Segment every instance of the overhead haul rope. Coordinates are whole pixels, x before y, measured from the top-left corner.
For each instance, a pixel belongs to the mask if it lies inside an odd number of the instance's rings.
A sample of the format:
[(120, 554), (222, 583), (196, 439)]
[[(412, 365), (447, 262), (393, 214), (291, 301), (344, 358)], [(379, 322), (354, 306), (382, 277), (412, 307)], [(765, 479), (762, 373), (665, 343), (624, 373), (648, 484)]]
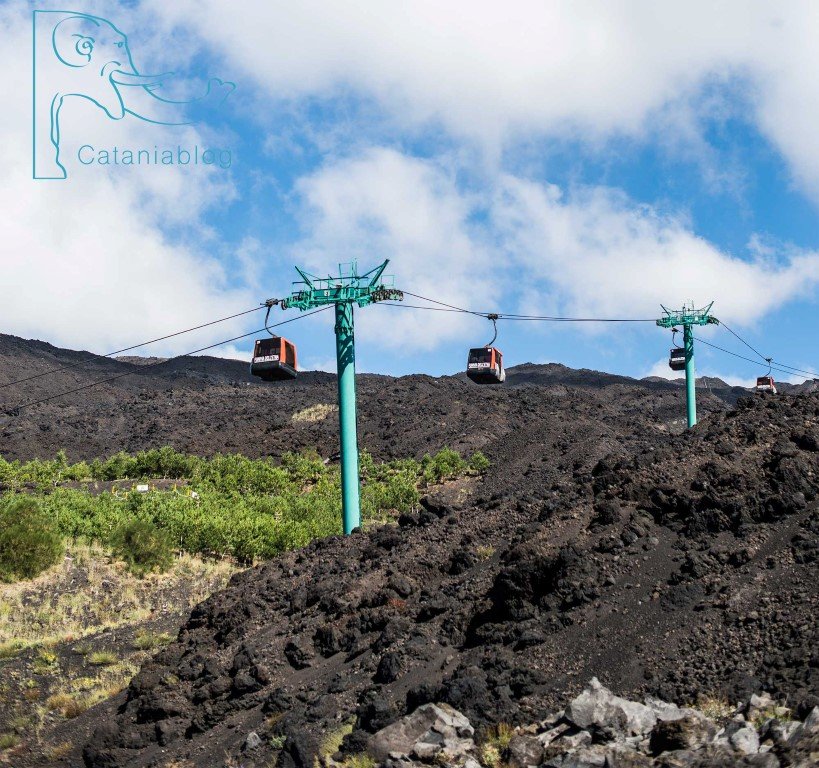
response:
[[(264, 331), (265, 327), (253, 331), (166, 359), (154, 362), (140, 367), (136, 370), (132, 370), (125, 372), (48, 397), (23, 403), (1, 412), (9, 416), (16, 416), (20, 410), (40, 404), (78, 392), (90, 389), (130, 375), (141, 374), (144, 369), (171, 362), (175, 360), (215, 348), (225, 344), (240, 340)], [(330, 308), (329, 306), (293, 317), (275, 324), (270, 327), (277, 327), (318, 313)]]
[[(780, 362), (771, 357), (765, 356), (723, 322), (719, 323), (734, 336), (743, 344), (750, 349), (766, 363), (770, 368), (772, 364), (785, 369), (790, 369), (791, 372), (800, 373), (813, 377), (817, 377), (817, 372), (797, 368)], [(787, 373), (790, 371), (781, 371)]]
[(493, 315), (498, 320), (521, 320), (567, 322), (649, 322), (654, 323), (656, 319), (650, 318), (596, 318), (528, 315), (513, 313), (495, 313), (475, 311), (467, 309), (409, 292), (404, 290), (403, 294), (425, 301), (439, 305), (445, 309), (415, 305), (384, 302), (388, 306), (401, 306), (409, 308), (436, 311), (443, 311), (460, 312), (491, 319)]
[[(259, 306), (187, 329), (179, 331), (102, 355), (100, 357), (110, 357), (164, 340), (168, 339), (230, 320), (258, 311), (267, 305), (266, 303)], [(13, 381), (0, 384), (0, 389), (14, 385), (30, 381), (55, 372), (71, 368), (84, 367), (87, 361), (72, 363), (68, 363), (50, 368), (42, 372)]]
[[(696, 341), (723, 352), (755, 365), (761, 365), (763, 364), (753, 359), (724, 348), (698, 337), (694, 337)], [(785, 370), (770, 363), (769, 364), (766, 358), (765, 362), (768, 366), (770, 370), (775, 370), (778, 372), (790, 375), (790, 371)]]

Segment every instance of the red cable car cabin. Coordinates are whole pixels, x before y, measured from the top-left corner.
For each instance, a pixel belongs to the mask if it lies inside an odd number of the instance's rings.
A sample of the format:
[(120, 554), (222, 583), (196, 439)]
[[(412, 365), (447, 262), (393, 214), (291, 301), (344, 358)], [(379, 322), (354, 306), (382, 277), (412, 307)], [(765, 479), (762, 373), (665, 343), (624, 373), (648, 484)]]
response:
[(255, 341), (254, 351), (250, 369), (251, 374), (259, 377), (265, 381), (276, 381), (293, 379), (297, 377), (297, 358), (295, 345), (283, 337), (273, 337)]
[(758, 392), (769, 392), (773, 394), (777, 394), (777, 391), (774, 380), (771, 376), (757, 377), (755, 390)]
[(499, 384), (505, 382), (505, 371), (503, 367), (501, 350), (493, 347), (471, 348), (468, 355), (467, 369), (466, 373), (469, 379), (479, 384)]

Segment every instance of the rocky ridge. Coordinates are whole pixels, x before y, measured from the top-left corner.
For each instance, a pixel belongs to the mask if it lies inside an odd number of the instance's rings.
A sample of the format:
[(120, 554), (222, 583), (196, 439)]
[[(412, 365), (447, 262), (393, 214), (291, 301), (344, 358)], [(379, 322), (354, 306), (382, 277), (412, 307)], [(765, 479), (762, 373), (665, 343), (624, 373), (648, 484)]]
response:
[[(682, 707), (651, 697), (642, 702), (620, 698), (595, 679), (561, 711), (551, 714), (536, 724), (495, 729), (478, 736), (467, 717), (446, 704), (427, 704), (374, 734), (368, 742), (365, 754), (383, 768), (422, 768), (432, 765), (454, 768), (494, 768), (501, 765), (511, 768), (628, 768), (722, 768), (726, 766), (757, 766), (761, 768), (808, 768), (819, 763), (819, 708), (815, 707), (800, 722), (788, 707), (776, 703), (768, 694), (754, 695), (746, 702), (733, 707), (720, 703), (718, 709), (713, 702), (709, 714), (692, 707)], [(324, 762), (331, 766), (338, 763), (331, 756)]]

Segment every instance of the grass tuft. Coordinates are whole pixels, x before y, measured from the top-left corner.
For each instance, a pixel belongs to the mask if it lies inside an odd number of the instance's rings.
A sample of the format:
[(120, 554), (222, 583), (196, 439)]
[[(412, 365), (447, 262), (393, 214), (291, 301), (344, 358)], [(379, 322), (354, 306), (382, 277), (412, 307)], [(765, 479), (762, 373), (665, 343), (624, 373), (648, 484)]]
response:
[(293, 423), (315, 423), (323, 420), (336, 413), (339, 409), (336, 405), (320, 403), (304, 409), (294, 414), (291, 418)]
[(704, 695), (700, 695), (697, 700), (695, 707), (709, 719), (716, 721), (730, 717), (734, 712), (734, 708), (724, 697)]
[(133, 642), (133, 646), (136, 650), (145, 651), (152, 651), (162, 647), (168, 644), (172, 641), (172, 637), (166, 633), (159, 633), (149, 630), (143, 629), (137, 631)]
[(84, 712), (89, 708), (90, 704), (89, 700), (67, 693), (60, 693), (50, 696), (46, 701), (46, 707), (49, 711), (56, 712), (60, 714), (67, 719), (71, 719), (78, 716)]
[(118, 657), (113, 652), (107, 651), (96, 651), (88, 655), (86, 659), (89, 664), (95, 666), (110, 666), (116, 664), (118, 661)]
[(7, 750), (16, 746), (20, 741), (18, 734), (7, 732), (0, 734), (0, 750)]

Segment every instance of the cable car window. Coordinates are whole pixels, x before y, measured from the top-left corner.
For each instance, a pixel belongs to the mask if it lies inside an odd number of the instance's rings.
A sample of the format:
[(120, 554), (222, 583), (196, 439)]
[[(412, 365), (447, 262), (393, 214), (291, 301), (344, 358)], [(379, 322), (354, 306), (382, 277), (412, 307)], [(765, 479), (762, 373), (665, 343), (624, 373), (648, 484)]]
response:
[(280, 338), (272, 338), (270, 339), (257, 340), (256, 345), (256, 356), (265, 355), (279, 352)]
[(491, 359), (491, 349), (477, 348), (475, 349), (471, 349), (469, 353), (468, 362), (470, 363), (489, 362)]

